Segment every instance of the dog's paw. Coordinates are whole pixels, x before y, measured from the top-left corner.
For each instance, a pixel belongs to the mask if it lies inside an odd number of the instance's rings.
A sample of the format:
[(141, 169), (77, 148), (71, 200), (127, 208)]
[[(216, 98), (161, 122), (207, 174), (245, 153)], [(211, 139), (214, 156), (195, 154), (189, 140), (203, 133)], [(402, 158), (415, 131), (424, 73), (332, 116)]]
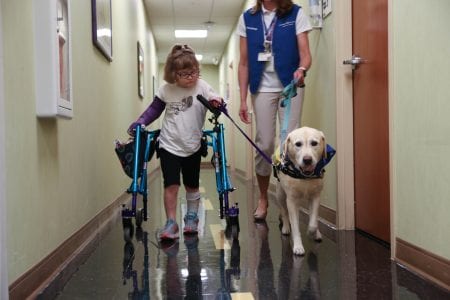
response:
[(321, 242), (322, 240), (322, 236), (318, 228), (316, 227), (308, 227), (308, 234), (313, 240), (317, 242)]
[(293, 253), (294, 255), (303, 256), (305, 253), (305, 251), (302, 245), (294, 245), (293, 249)]

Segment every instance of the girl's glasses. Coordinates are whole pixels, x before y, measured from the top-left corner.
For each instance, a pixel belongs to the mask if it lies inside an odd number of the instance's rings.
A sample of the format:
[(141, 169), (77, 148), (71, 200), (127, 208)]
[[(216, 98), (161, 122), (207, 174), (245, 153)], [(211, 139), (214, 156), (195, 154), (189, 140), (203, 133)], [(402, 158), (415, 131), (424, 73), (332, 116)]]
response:
[(193, 78), (197, 77), (199, 75), (199, 71), (192, 71), (190, 72), (177, 72), (177, 74), (179, 77), (184, 79)]

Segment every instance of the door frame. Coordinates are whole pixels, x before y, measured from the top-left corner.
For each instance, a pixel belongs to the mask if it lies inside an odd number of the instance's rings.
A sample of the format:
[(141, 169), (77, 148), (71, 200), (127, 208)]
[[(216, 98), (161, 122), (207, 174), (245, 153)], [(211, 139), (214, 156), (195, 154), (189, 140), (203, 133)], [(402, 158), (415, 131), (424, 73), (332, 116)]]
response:
[(2, 266), (0, 269), (0, 299), (8, 299), (8, 280), (6, 234), (6, 228), (7, 224), (6, 219), (7, 214), (6, 211), (6, 183), (5, 150), (6, 146), (5, 131), (5, 115), (4, 106), (5, 102), (4, 95), (4, 76), (3, 72), (4, 68), (3, 44), (2, 11), (0, 6), (0, 265)]
[[(336, 128), (338, 153), (337, 158), (337, 228), (343, 230), (355, 230), (354, 191), (354, 171), (353, 167), (354, 163), (353, 124), (353, 92), (352, 71), (350, 66), (344, 66), (342, 62), (352, 56), (352, 0), (342, 0), (334, 2), (335, 25), (336, 41), (336, 113), (337, 119)], [(395, 256), (396, 247), (395, 238), (395, 223), (395, 173), (393, 151), (392, 147), (394, 138), (394, 122), (392, 117), (395, 107), (393, 102), (393, 98), (395, 85), (393, 81), (394, 76), (392, 76), (394, 71), (393, 64), (391, 59), (394, 45), (391, 30), (393, 14), (393, 0), (388, 0), (388, 96), (389, 118), (389, 151), (390, 199), (391, 259)]]
[(354, 197), (354, 169), (353, 115), (353, 76), (351, 67), (343, 64), (343, 60), (352, 57), (352, 0), (342, 0), (334, 2), (335, 8), (333, 13), (335, 14), (336, 66), (336, 130), (338, 155), (336, 156), (337, 160), (337, 228), (343, 230), (354, 230), (355, 226)]

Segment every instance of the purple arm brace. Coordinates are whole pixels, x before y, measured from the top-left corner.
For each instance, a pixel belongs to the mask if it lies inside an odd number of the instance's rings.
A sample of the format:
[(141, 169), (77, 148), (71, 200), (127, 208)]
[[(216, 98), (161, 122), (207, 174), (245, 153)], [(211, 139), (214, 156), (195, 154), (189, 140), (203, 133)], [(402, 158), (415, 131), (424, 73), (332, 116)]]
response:
[(137, 125), (139, 124), (147, 126), (148, 125), (154, 121), (161, 115), (165, 108), (165, 104), (161, 99), (156, 96), (155, 97), (153, 101), (146, 110), (142, 113), (138, 119), (129, 126), (128, 131), (131, 134)]

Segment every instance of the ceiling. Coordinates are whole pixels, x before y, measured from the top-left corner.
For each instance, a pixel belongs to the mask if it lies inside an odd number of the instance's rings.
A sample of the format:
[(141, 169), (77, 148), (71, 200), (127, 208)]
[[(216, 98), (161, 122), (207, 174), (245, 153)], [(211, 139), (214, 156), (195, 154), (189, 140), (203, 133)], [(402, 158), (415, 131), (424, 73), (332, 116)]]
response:
[[(156, 49), (159, 62), (164, 62), (172, 46), (177, 43), (190, 45), (195, 50), (196, 54), (203, 54), (202, 64), (215, 64), (219, 61), (246, 2), (245, 0), (144, 0), (144, 4), (147, 11), (154, 36), (156, 45)], [(207, 38), (195, 39), (176, 39), (174, 33), (174, 29), (208, 29), (208, 34)], [(208, 26), (206, 22), (213, 22), (213, 26)]]

